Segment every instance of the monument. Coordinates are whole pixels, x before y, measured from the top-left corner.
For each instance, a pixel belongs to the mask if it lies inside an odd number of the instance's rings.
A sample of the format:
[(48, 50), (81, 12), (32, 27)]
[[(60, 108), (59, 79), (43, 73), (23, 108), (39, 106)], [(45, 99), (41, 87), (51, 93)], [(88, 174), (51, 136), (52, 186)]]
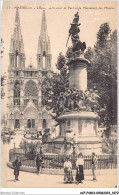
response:
[(77, 154), (80, 152), (85, 155), (89, 155), (93, 153), (100, 154), (102, 150), (102, 146), (101, 141), (97, 134), (98, 124), (98, 120), (99, 118), (97, 112), (99, 106), (98, 101), (99, 96), (93, 89), (87, 90), (87, 66), (91, 65), (88, 60), (84, 58), (84, 51), (86, 48), (85, 42), (82, 43), (79, 38), (79, 33), (80, 31), (79, 26), (82, 24), (79, 24), (79, 15), (77, 11), (74, 18), (69, 31), (69, 35), (68, 40), (70, 36), (72, 41), (72, 46), (69, 51), (67, 51), (68, 60), (67, 64), (69, 71), (69, 88), (65, 93), (61, 92), (59, 98), (58, 107), (60, 114), (58, 120), (60, 128), (60, 132), (58, 137), (53, 140), (53, 152), (63, 155), (68, 155), (73, 154), (74, 150)]

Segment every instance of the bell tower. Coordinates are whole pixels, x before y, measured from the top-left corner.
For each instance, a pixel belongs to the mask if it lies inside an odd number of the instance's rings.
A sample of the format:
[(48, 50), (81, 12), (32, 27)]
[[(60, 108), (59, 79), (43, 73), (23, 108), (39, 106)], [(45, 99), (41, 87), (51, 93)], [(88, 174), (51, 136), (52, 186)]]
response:
[(49, 71), (51, 68), (51, 58), (50, 43), (50, 39), (48, 35), (47, 29), (47, 25), (46, 20), (45, 10), (43, 10), (42, 18), (41, 29), (41, 30), (38, 42), (37, 58), (37, 64), (38, 70), (45, 71)]
[(11, 37), (10, 49), (9, 54), (9, 59), (8, 76), (8, 80), (7, 84), (8, 88), (8, 105), (7, 105), (9, 110), (8, 117), (8, 126), (13, 129), (16, 128), (21, 128), (21, 123), (23, 99), (23, 90), (24, 78), (25, 62), (25, 58), (24, 45), (22, 36), (21, 31), (20, 21), (19, 12), (18, 8), (16, 8), (15, 24), (12, 36)]

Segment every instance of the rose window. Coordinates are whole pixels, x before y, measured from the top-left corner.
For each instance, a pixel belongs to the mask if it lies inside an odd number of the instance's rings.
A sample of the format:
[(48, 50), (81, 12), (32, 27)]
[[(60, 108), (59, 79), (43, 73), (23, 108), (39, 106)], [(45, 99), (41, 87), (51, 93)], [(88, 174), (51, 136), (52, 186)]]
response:
[(25, 96), (38, 96), (38, 92), (37, 88), (36, 83), (31, 80), (27, 82), (25, 89)]

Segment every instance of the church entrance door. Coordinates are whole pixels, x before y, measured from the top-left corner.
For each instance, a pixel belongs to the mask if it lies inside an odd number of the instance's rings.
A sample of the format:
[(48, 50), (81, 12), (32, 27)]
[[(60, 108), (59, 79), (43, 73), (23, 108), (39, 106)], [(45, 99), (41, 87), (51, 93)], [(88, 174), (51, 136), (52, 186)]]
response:
[(27, 122), (27, 128), (35, 128), (35, 119), (28, 119)]
[(19, 119), (15, 119), (15, 128), (20, 128), (20, 123)]

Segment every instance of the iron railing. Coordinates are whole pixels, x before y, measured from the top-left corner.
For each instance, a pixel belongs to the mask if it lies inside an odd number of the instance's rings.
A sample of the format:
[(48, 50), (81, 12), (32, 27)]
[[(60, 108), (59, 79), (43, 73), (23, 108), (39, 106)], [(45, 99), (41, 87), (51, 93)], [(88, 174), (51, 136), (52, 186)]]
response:
[[(35, 167), (36, 167), (36, 154), (25, 154), (23, 150), (19, 148), (14, 148), (16, 149), (11, 149), (9, 152), (9, 161), (12, 162), (16, 159), (17, 156), (19, 156), (21, 160), (22, 166)], [(63, 167), (63, 165), (66, 159), (66, 156), (56, 155), (43, 155), (43, 168), (48, 169), (62, 169)], [(100, 169), (116, 169), (117, 167), (117, 155), (112, 155), (114, 156), (108, 155), (97, 155), (97, 168)], [(88, 169), (88, 170), (92, 168), (92, 156), (88, 155), (90, 156), (83, 156), (84, 162), (84, 169)], [(75, 169), (76, 167), (76, 159), (79, 157), (76, 155), (71, 155), (67, 157), (69, 157), (72, 163), (72, 168)]]

